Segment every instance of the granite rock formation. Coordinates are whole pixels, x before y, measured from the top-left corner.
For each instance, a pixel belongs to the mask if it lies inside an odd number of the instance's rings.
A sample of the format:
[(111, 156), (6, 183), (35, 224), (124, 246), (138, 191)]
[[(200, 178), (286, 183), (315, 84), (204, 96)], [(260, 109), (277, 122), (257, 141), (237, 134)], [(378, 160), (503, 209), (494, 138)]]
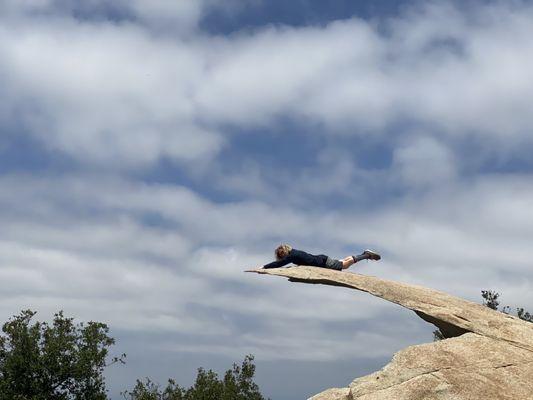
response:
[(395, 354), (391, 362), (381, 370), (370, 375), (356, 379), (346, 388), (333, 388), (314, 396), (309, 400), (501, 400), (533, 400), (533, 324), (469, 301), (441, 292), (420, 286), (406, 284), (359, 274), (305, 266), (288, 268), (258, 269), (247, 272), (287, 277), (290, 281), (346, 287), (366, 292), (412, 310), (420, 317), (438, 327), (447, 339), (441, 341), (408, 347)]

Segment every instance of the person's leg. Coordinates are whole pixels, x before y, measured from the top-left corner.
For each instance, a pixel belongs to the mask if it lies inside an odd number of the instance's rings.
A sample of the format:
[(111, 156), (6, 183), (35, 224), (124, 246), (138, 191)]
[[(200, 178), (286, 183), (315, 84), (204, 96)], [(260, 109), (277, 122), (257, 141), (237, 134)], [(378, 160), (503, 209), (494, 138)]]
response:
[(348, 268), (355, 263), (354, 258), (351, 256), (349, 256), (339, 261), (343, 262), (342, 263), (342, 269), (346, 269)]
[(365, 250), (363, 253), (357, 256), (349, 256), (339, 261), (341, 261), (343, 265), (342, 269), (346, 269), (348, 268), (352, 265), (362, 260), (368, 259), (372, 260), (377, 261), (381, 259), (381, 256), (377, 253), (373, 251), (369, 250)]

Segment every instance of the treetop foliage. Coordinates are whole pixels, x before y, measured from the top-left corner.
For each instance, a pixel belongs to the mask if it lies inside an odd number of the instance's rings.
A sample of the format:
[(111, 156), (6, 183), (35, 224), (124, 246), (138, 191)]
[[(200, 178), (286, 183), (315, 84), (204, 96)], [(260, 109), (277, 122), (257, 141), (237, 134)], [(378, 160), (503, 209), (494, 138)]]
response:
[[(52, 323), (32, 322), (35, 312), (30, 310), (25, 310), (4, 324), (0, 336), (0, 400), (107, 400), (103, 371), (107, 365), (108, 348), (114, 344), (115, 340), (108, 335), (109, 329), (106, 324), (95, 322), (74, 324), (73, 318), (65, 318), (62, 311), (55, 314)], [(121, 356), (113, 358), (111, 363), (124, 362), (125, 354)]]
[(143, 381), (138, 380), (133, 390), (123, 392), (123, 397), (127, 400), (265, 400), (259, 391), (258, 385), (252, 380), (255, 373), (255, 367), (252, 355), (247, 355), (241, 365), (233, 364), (233, 368), (226, 371), (222, 379), (213, 371), (199, 368), (195, 383), (190, 388), (186, 389), (176, 384), (174, 380), (169, 379), (167, 386), (164, 388), (147, 378)]
[(490, 290), (482, 290), (481, 292), (483, 300), (483, 305), (484, 305), (494, 310), (498, 310), (499, 303), (498, 299), (500, 295), (500, 294), (494, 291)]

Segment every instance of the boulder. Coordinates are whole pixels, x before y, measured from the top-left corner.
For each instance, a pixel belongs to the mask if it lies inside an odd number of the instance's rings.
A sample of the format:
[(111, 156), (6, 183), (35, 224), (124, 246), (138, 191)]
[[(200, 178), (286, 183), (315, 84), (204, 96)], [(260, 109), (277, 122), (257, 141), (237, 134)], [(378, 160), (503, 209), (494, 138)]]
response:
[(438, 327), (447, 339), (441, 341), (408, 347), (395, 354), (391, 362), (381, 370), (370, 375), (356, 379), (346, 388), (328, 390), (310, 398), (314, 400), (480, 400), (494, 399), (533, 400), (533, 324), (469, 301), (432, 289), (349, 272), (344, 272), (314, 267), (300, 266), (285, 268), (251, 270), (247, 272), (287, 277), (293, 282), (340, 286), (363, 291), (397, 304), (414, 311), (418, 316)]
[(309, 400), (352, 400), (353, 397), (351, 397), (350, 388), (331, 388), (310, 398)]

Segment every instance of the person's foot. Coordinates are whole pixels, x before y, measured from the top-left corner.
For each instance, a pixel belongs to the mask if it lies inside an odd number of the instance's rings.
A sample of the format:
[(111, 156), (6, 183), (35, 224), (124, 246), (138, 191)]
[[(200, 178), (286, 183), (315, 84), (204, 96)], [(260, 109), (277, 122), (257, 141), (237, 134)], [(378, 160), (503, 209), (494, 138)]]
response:
[(381, 259), (381, 256), (377, 252), (367, 249), (363, 252), (363, 254), (368, 256), (368, 259), (377, 261)]

